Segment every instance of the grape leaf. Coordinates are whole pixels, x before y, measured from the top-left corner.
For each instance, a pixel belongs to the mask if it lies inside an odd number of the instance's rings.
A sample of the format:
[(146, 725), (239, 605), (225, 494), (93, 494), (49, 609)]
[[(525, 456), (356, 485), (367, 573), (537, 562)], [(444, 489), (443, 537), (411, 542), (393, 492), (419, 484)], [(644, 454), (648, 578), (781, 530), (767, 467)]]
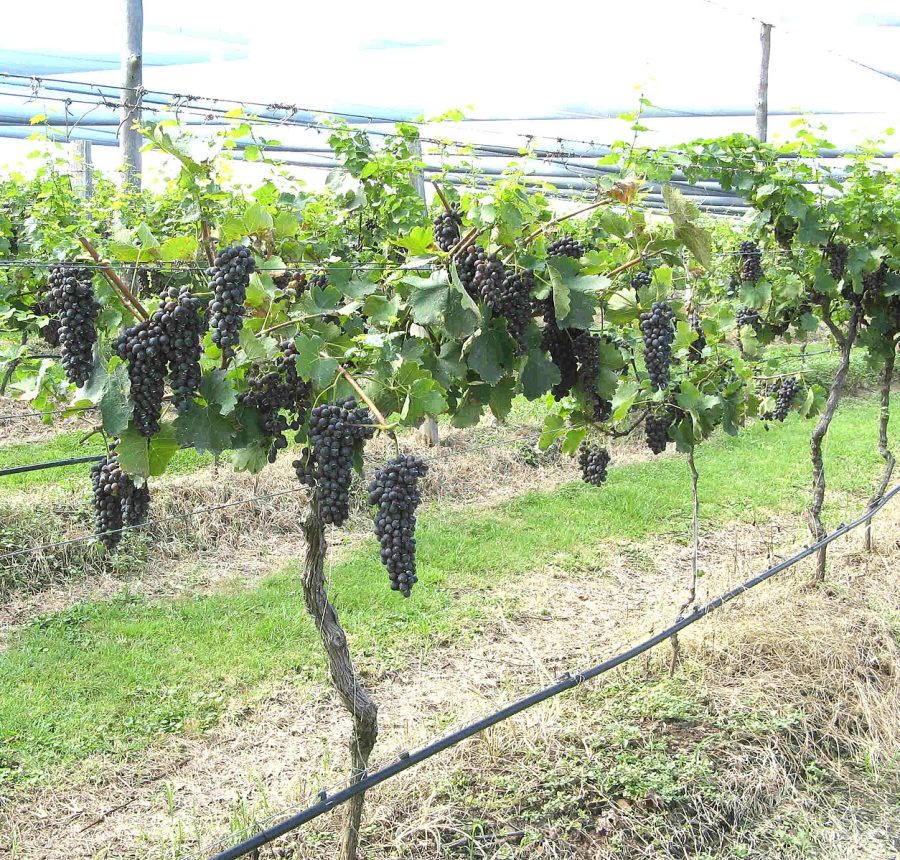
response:
[(226, 371), (221, 369), (215, 369), (202, 377), (200, 388), (200, 395), (210, 404), (219, 405), (221, 414), (227, 415), (233, 411), (237, 402), (237, 393), (233, 381), (227, 375)]
[(471, 342), (467, 358), (468, 366), (477, 373), (483, 381), (489, 384), (496, 384), (504, 374), (504, 368), (511, 360), (513, 353), (513, 342), (506, 332), (492, 321), (491, 325), (482, 330), (480, 334), (476, 335)]
[(120, 440), (116, 448), (120, 465), (127, 474), (145, 479), (150, 476), (149, 439), (139, 433), (132, 422), (120, 435)]
[(169, 423), (163, 423), (159, 432), (149, 440), (149, 452), (148, 463), (150, 476), (158, 476), (164, 474), (167, 466), (179, 449), (179, 446), (173, 426)]
[(194, 447), (200, 454), (207, 451), (217, 455), (229, 446), (233, 433), (233, 427), (221, 414), (217, 406), (202, 406), (194, 401), (187, 411), (178, 417), (174, 423), (176, 438), (181, 445)]
[(441, 271), (432, 274), (430, 278), (424, 278), (417, 276), (406, 276), (402, 281), (413, 287), (408, 302), (414, 320), (421, 325), (429, 325), (441, 322), (449, 294), (449, 286), (445, 272)]
[(529, 400), (533, 400), (549, 391), (553, 386), (559, 383), (561, 378), (559, 369), (553, 363), (542, 351), (535, 349), (528, 352), (526, 363), (522, 370), (521, 379), (524, 396)]
[(231, 461), (235, 471), (246, 471), (252, 474), (257, 474), (268, 464), (268, 445), (264, 446), (258, 441), (254, 441), (245, 447), (234, 451), (231, 455)]

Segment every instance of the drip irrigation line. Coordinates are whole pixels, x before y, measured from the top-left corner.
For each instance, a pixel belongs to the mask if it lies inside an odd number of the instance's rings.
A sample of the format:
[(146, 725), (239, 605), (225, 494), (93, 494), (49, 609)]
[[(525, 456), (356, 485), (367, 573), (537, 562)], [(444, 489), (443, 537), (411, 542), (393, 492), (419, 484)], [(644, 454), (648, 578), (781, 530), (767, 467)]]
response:
[[(278, 491), (207, 507), (169, 516), (149, 519), (142, 523), (131, 525), (124, 525), (119, 529), (111, 530), (116, 533), (136, 530), (163, 523), (179, 520), (186, 520), (198, 515), (219, 511), (258, 501), (280, 497), (300, 492), (306, 492), (307, 487), (299, 486), (290, 490)], [(45, 544), (38, 545), (0, 555), (0, 562), (25, 555), (71, 545), (90, 542), (99, 540), (96, 534)]]
[(900, 492), (899, 483), (877, 503), (852, 522), (841, 526), (820, 540), (806, 547), (795, 555), (755, 576), (686, 615), (662, 631), (627, 650), (575, 674), (566, 673), (558, 681), (413, 752), (405, 752), (394, 762), (372, 773), (366, 774), (347, 787), (330, 796), (320, 797), (319, 802), (273, 826), (213, 856), (209, 860), (236, 860), (253, 852), (376, 786), (479, 733), (545, 701), (619, 667), (671, 638), (738, 597), (794, 565), (873, 518)]
[(36, 417), (42, 418), (48, 416), (65, 413), (92, 411), (98, 409), (98, 406), (88, 406), (84, 407), (68, 407), (54, 410), (34, 411), (16, 414), (0, 415), (0, 421), (24, 420), (24, 419)]
[[(195, 272), (207, 273), (210, 267), (193, 264), (167, 263), (157, 264), (145, 262), (140, 263), (119, 261), (96, 263), (78, 260), (44, 260), (24, 259), (22, 260), (0, 260), (0, 268), (40, 268), (67, 265), (94, 270), (101, 270), (110, 268), (121, 269), (142, 269), (152, 272), (157, 271), (162, 273)], [(265, 268), (254, 270), (260, 274), (286, 272), (292, 272), (303, 266), (310, 272), (327, 271), (371, 271), (375, 272), (392, 271), (427, 271), (436, 267), (428, 265), (367, 264), (333, 265), (323, 265), (298, 263), (291, 266), (272, 268)]]
[(98, 462), (103, 459), (105, 455), (92, 455), (82, 457), (65, 459), (63, 460), (17, 466), (0, 469), (0, 478), (13, 475), (44, 470), (52, 468), (58, 468), (87, 463)]

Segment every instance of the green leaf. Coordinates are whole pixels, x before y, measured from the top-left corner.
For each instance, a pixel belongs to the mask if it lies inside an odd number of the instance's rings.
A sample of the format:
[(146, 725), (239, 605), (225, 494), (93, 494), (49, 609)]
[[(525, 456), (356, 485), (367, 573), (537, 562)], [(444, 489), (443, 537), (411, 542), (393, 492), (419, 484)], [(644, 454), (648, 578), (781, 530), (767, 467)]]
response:
[(612, 401), (612, 416), (614, 421), (621, 421), (628, 413), (635, 401), (640, 390), (639, 385), (635, 382), (628, 382), (623, 379), (620, 381)]
[(103, 427), (109, 435), (119, 435), (127, 426), (131, 418), (133, 407), (130, 397), (130, 382), (126, 364), (114, 356), (110, 361), (108, 370), (101, 360), (95, 358), (94, 369), (91, 378), (85, 387), (76, 393), (76, 400), (87, 400), (100, 408)]
[(569, 455), (575, 454), (584, 440), (587, 434), (587, 428), (581, 427), (571, 429), (566, 433), (561, 446), (562, 453)]
[(227, 415), (233, 411), (237, 403), (237, 393), (233, 380), (228, 377), (226, 371), (222, 369), (215, 369), (202, 377), (200, 388), (200, 394), (208, 404), (219, 406), (222, 415)]
[(561, 415), (554, 413), (549, 413), (545, 418), (543, 427), (539, 439), (539, 446), (541, 450), (545, 450), (555, 443), (565, 431), (565, 422)]
[(261, 234), (270, 231), (274, 225), (274, 221), (267, 209), (258, 203), (254, 203), (249, 206), (245, 212), (242, 219), (244, 228), (248, 234)]
[(558, 384), (561, 378), (559, 369), (541, 350), (533, 349), (528, 353), (526, 362), (521, 374), (521, 382), (524, 396), (529, 400), (533, 400), (549, 391), (553, 386)]
[(502, 420), (508, 415), (511, 409), (513, 399), (515, 395), (516, 383), (515, 377), (511, 375), (507, 375), (497, 384), (492, 386), (490, 395), (489, 406), (495, 417)]
[(605, 315), (610, 322), (615, 325), (623, 325), (635, 319), (639, 316), (640, 309), (634, 295), (634, 291), (630, 288), (626, 288), (612, 295), (607, 305)]
[(194, 447), (199, 453), (210, 452), (217, 455), (230, 446), (234, 428), (221, 414), (217, 406), (202, 406), (194, 401), (189, 409), (175, 420), (174, 425), (177, 440), (181, 445)]
[(434, 240), (433, 227), (430, 225), (426, 227), (420, 226), (415, 227), (410, 233), (396, 240), (399, 245), (407, 249), (415, 256), (422, 256), (426, 255)]
[(245, 471), (251, 474), (258, 474), (268, 464), (268, 445), (264, 445), (257, 441), (253, 441), (245, 447), (235, 450), (231, 455), (231, 461), (234, 469), (238, 472)]
[(400, 303), (399, 296), (394, 296), (390, 300), (380, 295), (371, 295), (366, 300), (362, 307), (362, 313), (369, 318), (369, 321), (377, 325), (385, 325), (393, 319), (397, 317)]
[(712, 256), (713, 242), (711, 234), (706, 230), (695, 224), (682, 224), (675, 227), (674, 234), (675, 238), (683, 244), (704, 267), (709, 268), (712, 263)]
[(198, 248), (198, 242), (196, 238), (192, 236), (182, 236), (178, 237), (172, 237), (166, 240), (159, 249), (159, 256), (162, 261), (168, 262), (192, 259)]
[(676, 324), (676, 333), (672, 348), (675, 353), (688, 348), (698, 337), (692, 326), (687, 321), (679, 320)]
[(180, 448), (177, 440), (174, 428), (171, 423), (163, 423), (158, 433), (149, 440), (149, 476), (159, 476), (164, 474), (169, 463)]
[(349, 298), (356, 299), (362, 298), (375, 292), (378, 288), (378, 284), (373, 282), (366, 278), (355, 273), (346, 284), (341, 287), (343, 294)]
[(507, 333), (495, 325), (493, 320), (490, 326), (482, 330), (480, 334), (476, 335), (471, 342), (467, 357), (468, 366), (478, 374), (482, 380), (490, 385), (497, 383), (504, 376), (505, 368), (511, 360), (513, 355), (514, 343)]
[(449, 286), (446, 273), (442, 270), (434, 273), (427, 279), (417, 276), (407, 276), (403, 278), (403, 282), (413, 287), (408, 302), (414, 320), (421, 325), (432, 325), (440, 322), (447, 305)]
[(241, 329), (238, 342), (250, 361), (259, 361), (264, 359), (273, 354), (277, 344), (274, 338), (267, 336), (256, 336), (249, 328), (245, 326)]
[(745, 305), (756, 308), (761, 308), (771, 299), (772, 291), (771, 286), (766, 280), (762, 279), (756, 282), (746, 282), (742, 284), (740, 292), (741, 300)]
[(295, 236), (299, 231), (300, 225), (298, 219), (293, 215), (288, 212), (282, 211), (275, 216), (273, 225), (274, 233), (276, 238), (281, 239)]
[(552, 296), (554, 307), (554, 311), (557, 321), (561, 321), (566, 318), (569, 313), (571, 308), (570, 297), (570, 288), (558, 270), (552, 266), (548, 266), (548, 274), (551, 282)]
[(129, 475), (145, 479), (150, 476), (149, 439), (139, 433), (134, 424), (130, 424), (120, 435), (120, 441), (116, 448), (121, 466)]
[(249, 231), (246, 230), (243, 220), (234, 216), (228, 216), (222, 220), (220, 227), (220, 235), (223, 242), (229, 244), (241, 239), (246, 236)]

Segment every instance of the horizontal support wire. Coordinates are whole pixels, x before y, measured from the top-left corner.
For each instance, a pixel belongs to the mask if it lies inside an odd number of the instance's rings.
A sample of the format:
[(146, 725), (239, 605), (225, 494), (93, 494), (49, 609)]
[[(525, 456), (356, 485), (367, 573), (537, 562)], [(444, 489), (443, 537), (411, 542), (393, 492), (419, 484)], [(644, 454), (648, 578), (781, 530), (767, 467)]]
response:
[(334, 794), (321, 796), (318, 802), (245, 840), (211, 856), (209, 860), (234, 860), (246, 856), (370, 789), (501, 722), (621, 666), (673, 637), (733, 600), (796, 564), (872, 519), (900, 492), (899, 484), (855, 520), (842, 526), (784, 561), (769, 568), (686, 615), (659, 633), (608, 659), (574, 674), (567, 673), (558, 681), (433, 742), (412, 752), (405, 752), (392, 763), (362, 777)]

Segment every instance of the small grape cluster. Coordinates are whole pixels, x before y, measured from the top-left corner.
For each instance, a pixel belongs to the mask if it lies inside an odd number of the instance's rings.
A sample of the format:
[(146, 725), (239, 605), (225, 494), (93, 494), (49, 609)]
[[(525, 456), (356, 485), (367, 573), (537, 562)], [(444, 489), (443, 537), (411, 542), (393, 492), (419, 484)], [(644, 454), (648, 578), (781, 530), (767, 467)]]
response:
[(592, 420), (599, 422), (608, 420), (612, 413), (612, 404), (597, 392), (597, 384), (601, 369), (600, 362), (600, 353), (601, 337), (586, 331), (579, 331), (572, 341), (572, 345), (578, 364), (578, 384), (586, 397), (591, 408), (591, 414)]
[(220, 347), (226, 360), (233, 356), (235, 347), (238, 343), (245, 313), (246, 292), (250, 277), (255, 268), (255, 262), (249, 249), (241, 245), (232, 245), (218, 252), (214, 261), (214, 265), (207, 270), (213, 298), (210, 304), (212, 335), (212, 342)]
[(82, 387), (87, 382), (93, 371), (93, 349), (97, 339), (95, 322), (100, 310), (92, 286), (92, 273), (89, 269), (66, 263), (52, 267), (49, 278), (48, 307), (53, 309), (59, 321), (57, 333), (62, 365), (70, 382)]
[(303, 485), (314, 487), (321, 517), (324, 522), (339, 526), (349, 517), (349, 491), (355, 454), (360, 451), (363, 443), (374, 436), (375, 428), (369, 409), (359, 407), (354, 397), (348, 397), (330, 404), (321, 404), (312, 410), (309, 423), (309, 436), (311, 444), (293, 464), (297, 477)]
[(839, 281), (843, 278), (847, 261), (849, 254), (849, 249), (846, 244), (829, 240), (823, 249), (823, 253), (829, 264), (829, 272), (834, 280)]
[(739, 309), (736, 315), (736, 323), (739, 328), (746, 326), (750, 327), (758, 334), (762, 328), (762, 320), (758, 311), (752, 308), (744, 307)]
[(610, 456), (607, 449), (591, 443), (582, 443), (579, 452), (579, 463), (584, 481), (595, 486), (600, 486), (607, 480), (607, 470), (610, 460)]
[(562, 237), (550, 243), (547, 249), (547, 254), (554, 257), (567, 256), (575, 259), (579, 259), (584, 255), (585, 251), (584, 246), (577, 240), (572, 237)]
[(781, 248), (785, 250), (790, 250), (798, 228), (797, 222), (793, 218), (780, 217), (776, 222), (773, 229), (774, 236), (776, 241)]
[(288, 269), (272, 278), (275, 285), (282, 293), (277, 300), (282, 301), (293, 302), (299, 299), (309, 288), (309, 279), (306, 273), (299, 269)]
[(648, 413), (645, 422), (645, 437), (648, 447), (654, 455), (664, 452), (669, 441), (668, 434), (668, 430), (673, 421), (673, 414), (668, 410), (658, 416)]
[(263, 434), (271, 439), (267, 460), (272, 464), (277, 456), (277, 452), (287, 447), (286, 430), (299, 430), (310, 406), (311, 386), (300, 378), (296, 365), (297, 348), (293, 341), (285, 341), (279, 345), (279, 354), (275, 361), (274, 369), (263, 373), (257, 365), (252, 368), (247, 379), (248, 387), (238, 395), (238, 401), (243, 405), (255, 408), (259, 413), (259, 421)]
[(163, 273), (158, 269), (145, 267), (141, 267), (137, 271), (138, 284), (141, 292), (156, 295), (161, 294), (166, 287)]
[(750, 241), (742, 241), (739, 247), (739, 254), (740, 260), (739, 273), (741, 281), (754, 283), (762, 279), (763, 275), (761, 263), (762, 253), (757, 243)]
[(524, 335), (525, 331), (532, 318), (532, 292), (535, 284), (534, 273), (530, 270), (515, 272), (505, 270), (505, 277), (498, 281), (492, 277), (481, 284), (481, 298), (495, 315), (502, 316), (507, 320), (509, 332), (521, 350), (525, 348)]
[(121, 541), (123, 524), (137, 525), (144, 521), (149, 510), (150, 496), (147, 486), (136, 488), (131, 477), (122, 470), (116, 453), (112, 452), (91, 466), (90, 471), (93, 491), (93, 504), (95, 512), (96, 533), (100, 542), (108, 549), (112, 549)]
[(726, 289), (726, 294), (730, 297), (736, 297), (740, 291), (741, 281), (740, 276), (738, 272), (733, 272), (730, 276), (728, 285)]
[(639, 319), (644, 341), (644, 357), (648, 375), (654, 387), (661, 390), (669, 386), (670, 367), (675, 329), (674, 323), (675, 313), (666, 302), (654, 302), (650, 311), (641, 314)]
[(58, 310), (49, 294), (44, 300), (39, 301), (34, 304), (33, 311), (36, 315), (45, 316), (48, 318), (48, 322), (39, 328), (39, 334), (51, 347), (59, 347), (60, 339), (59, 333), (61, 324), (57, 316)]
[(641, 271), (634, 275), (631, 280), (631, 285), (635, 291), (635, 295), (638, 300), (640, 299), (640, 290), (650, 286), (652, 282), (652, 276), (649, 272)]
[(695, 340), (688, 346), (688, 360), (697, 364), (703, 360), (703, 351), (707, 345), (706, 337), (696, 311), (692, 316), (691, 325), (696, 335)]
[(578, 362), (573, 345), (573, 336), (577, 336), (577, 332), (570, 332), (560, 328), (556, 319), (554, 306), (552, 300), (548, 298), (543, 302), (542, 311), (545, 324), (542, 336), (542, 349), (548, 352), (553, 363), (560, 372), (560, 382), (553, 386), (551, 392), (554, 398), (558, 400), (569, 394), (578, 380)]
[(449, 212), (445, 211), (439, 214), (433, 221), (435, 243), (441, 251), (448, 252), (459, 242), (462, 219), (459, 207), (454, 204)]
[(774, 396), (776, 401), (775, 408), (770, 412), (765, 412), (762, 416), (763, 420), (774, 420), (782, 422), (786, 419), (801, 387), (799, 381), (794, 377), (787, 377), (777, 381), (775, 385), (768, 389), (765, 393)]
[(163, 332), (160, 340), (168, 366), (175, 407), (179, 413), (185, 412), (190, 406), (200, 387), (202, 377), (200, 362), (202, 353), (203, 317), (200, 300), (196, 298), (188, 286), (177, 287), (171, 286), (163, 293), (164, 303), (154, 316)]
[(161, 311), (157, 311), (151, 319), (140, 321), (124, 330), (113, 343), (113, 350), (122, 360), (127, 362), (133, 408), (133, 419), (138, 432), (147, 437), (159, 432), (165, 384), (168, 339), (160, 320)]
[(368, 500), (370, 505), (378, 505), (378, 510), (375, 516), (375, 532), (381, 546), (381, 560), (388, 570), (391, 590), (399, 590), (404, 597), (409, 597), (412, 587), (417, 580), (416, 571), (415, 539), (416, 509), (421, 499), (418, 489), (418, 480), (426, 475), (428, 466), (422, 459), (414, 455), (400, 455), (378, 470), (368, 488)]

